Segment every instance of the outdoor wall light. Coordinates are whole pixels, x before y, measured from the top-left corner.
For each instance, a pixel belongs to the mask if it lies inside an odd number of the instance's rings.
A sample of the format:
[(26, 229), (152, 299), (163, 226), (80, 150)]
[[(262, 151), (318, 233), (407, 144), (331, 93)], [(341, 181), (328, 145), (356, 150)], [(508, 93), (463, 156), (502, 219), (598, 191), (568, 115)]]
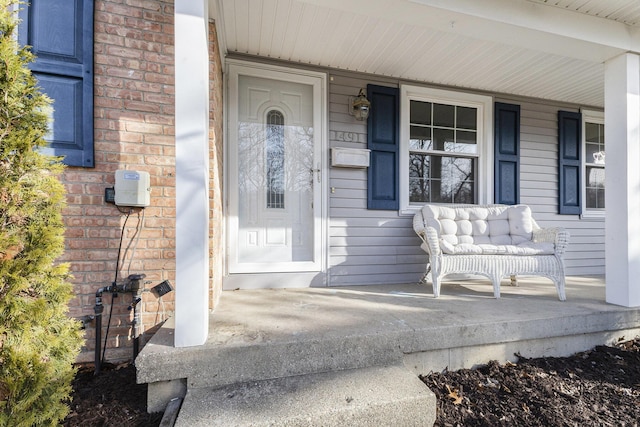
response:
[(351, 105), (350, 114), (354, 116), (358, 120), (366, 120), (370, 112), (371, 104), (364, 93), (364, 89), (360, 89), (359, 93), (357, 97), (353, 98)]

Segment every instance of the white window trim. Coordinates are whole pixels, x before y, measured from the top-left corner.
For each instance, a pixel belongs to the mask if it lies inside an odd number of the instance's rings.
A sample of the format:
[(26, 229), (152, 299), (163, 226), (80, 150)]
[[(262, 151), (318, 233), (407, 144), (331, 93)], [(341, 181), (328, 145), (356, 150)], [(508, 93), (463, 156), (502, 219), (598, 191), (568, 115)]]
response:
[[(586, 209), (586, 140), (585, 142), (586, 135), (586, 122), (604, 124), (604, 112), (584, 109), (581, 110), (582, 118), (582, 126), (581, 133), (582, 131), (581, 152), (582, 157), (581, 168), (581, 195), (583, 203), (581, 217), (585, 219), (604, 219), (605, 215), (606, 209)], [(605, 167), (605, 174), (606, 172), (606, 165)]]
[(421, 205), (409, 204), (409, 170), (410, 100), (448, 104), (476, 108), (480, 118), (477, 133), (479, 137), (478, 146), (477, 204), (493, 203), (494, 174), (493, 169), (493, 98), (490, 96), (402, 84), (400, 88), (400, 121), (399, 172), (400, 214), (411, 215), (418, 211)]

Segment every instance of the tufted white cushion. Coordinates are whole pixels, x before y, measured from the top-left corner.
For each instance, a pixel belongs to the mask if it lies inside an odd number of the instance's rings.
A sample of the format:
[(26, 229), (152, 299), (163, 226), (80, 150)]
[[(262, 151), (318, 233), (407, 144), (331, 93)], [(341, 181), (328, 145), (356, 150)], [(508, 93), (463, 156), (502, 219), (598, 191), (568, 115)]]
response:
[(453, 254), (496, 254), (527, 255), (554, 254), (554, 245), (550, 243), (532, 243), (533, 222), (530, 208), (524, 205), (476, 207), (451, 207), (431, 205), (426, 205), (423, 209), (423, 214), (427, 226), (433, 227), (439, 232), (441, 249), (444, 253)]
[(569, 233), (561, 227), (541, 228), (531, 216), (531, 210), (526, 206), (484, 205), (432, 205), (426, 204), (414, 215), (413, 222), (414, 229), (423, 242), (421, 246), (428, 255), (423, 281), (432, 280), (434, 297), (439, 297), (441, 282), (445, 276), (452, 273), (482, 275), (492, 280), (494, 297), (500, 298), (500, 282), (507, 275), (511, 276), (512, 284), (516, 275), (525, 274), (547, 277), (554, 282), (560, 301), (566, 300), (563, 257), (569, 238)]

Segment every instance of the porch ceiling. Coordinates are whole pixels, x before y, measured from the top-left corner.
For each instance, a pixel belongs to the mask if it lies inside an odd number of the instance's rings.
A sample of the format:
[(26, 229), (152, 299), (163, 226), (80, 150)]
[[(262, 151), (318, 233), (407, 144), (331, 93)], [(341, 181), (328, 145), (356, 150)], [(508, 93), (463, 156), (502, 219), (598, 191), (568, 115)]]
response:
[(210, 0), (211, 15), (217, 21), (222, 52), (248, 54), (288, 61), (336, 68), (423, 82), (554, 100), (598, 107), (604, 106), (604, 61), (626, 51), (640, 52), (640, 4), (634, 0), (467, 0)]
[(640, 25), (640, 3), (636, 0), (536, 0), (527, 0), (535, 3), (539, 3), (566, 9), (577, 12), (621, 22), (628, 25), (635, 26)]

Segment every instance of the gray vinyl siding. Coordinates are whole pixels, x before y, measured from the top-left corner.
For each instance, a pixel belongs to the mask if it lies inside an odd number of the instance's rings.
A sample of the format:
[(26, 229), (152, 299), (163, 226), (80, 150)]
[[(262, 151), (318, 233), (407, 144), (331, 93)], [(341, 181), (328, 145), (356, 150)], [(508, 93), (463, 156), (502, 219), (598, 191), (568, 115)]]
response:
[(495, 98), (503, 102), (519, 103), (521, 107), (521, 203), (531, 206), (534, 217), (541, 227), (565, 227), (570, 233), (570, 243), (565, 257), (566, 275), (605, 274), (604, 229), (604, 218), (583, 218), (578, 215), (558, 215), (558, 206), (557, 129), (557, 114), (559, 110), (570, 111), (579, 111), (575, 106), (571, 107), (550, 104), (528, 100), (524, 101)]
[[(328, 282), (331, 286), (385, 283), (405, 283), (419, 280), (424, 269), (425, 257), (419, 246), (420, 241), (413, 231), (410, 217), (399, 216), (397, 211), (367, 210), (367, 169), (330, 167), (329, 234), (330, 238)], [(329, 147), (367, 148), (366, 121), (356, 121), (348, 112), (348, 99), (357, 95), (360, 89), (370, 83), (397, 87), (397, 83), (383, 79), (376, 80), (346, 73), (331, 73), (329, 80)]]
[[(397, 211), (367, 210), (367, 172), (363, 169), (330, 167), (329, 200), (329, 263), (328, 273), (330, 286), (384, 283), (402, 283), (418, 281), (424, 270), (426, 258), (412, 229), (412, 216), (400, 216)], [(571, 238), (566, 258), (567, 275), (604, 274), (604, 221), (557, 214), (558, 182), (557, 159), (557, 110), (577, 110), (577, 106), (556, 105), (528, 99), (515, 99), (496, 96), (495, 101), (519, 104), (521, 108), (521, 169), (520, 173), (521, 203), (531, 206), (535, 218), (542, 227), (561, 226), (569, 230)], [(348, 99), (357, 95), (359, 90), (370, 83), (397, 87), (398, 81), (345, 72), (331, 72), (329, 80), (329, 147), (366, 148), (366, 122), (357, 122), (348, 112)]]

